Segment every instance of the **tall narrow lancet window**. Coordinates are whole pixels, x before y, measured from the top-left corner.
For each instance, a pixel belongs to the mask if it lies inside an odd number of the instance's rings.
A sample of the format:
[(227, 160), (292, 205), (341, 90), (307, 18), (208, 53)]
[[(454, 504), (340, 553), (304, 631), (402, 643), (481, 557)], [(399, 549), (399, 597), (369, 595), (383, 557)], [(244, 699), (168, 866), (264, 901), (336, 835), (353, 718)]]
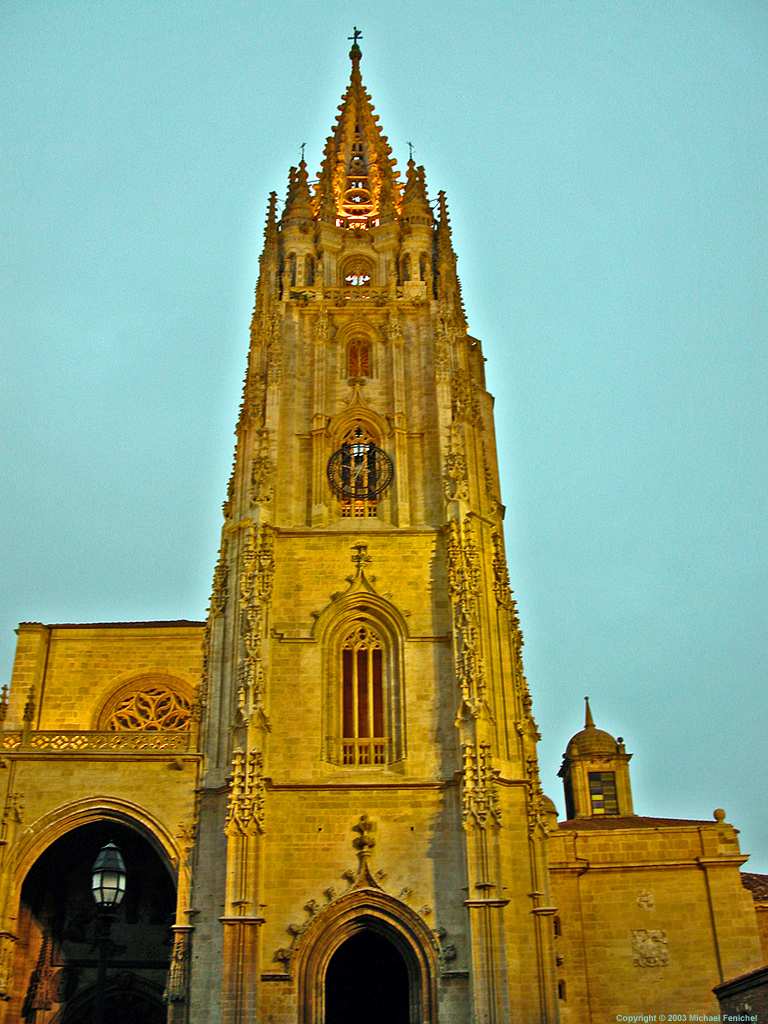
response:
[(386, 760), (386, 746), (383, 692), (383, 645), (376, 632), (366, 623), (357, 623), (347, 636), (342, 646), (342, 762), (346, 765), (383, 765)]
[(305, 256), (305, 265), (304, 282), (305, 286), (310, 287), (314, 285), (314, 259), (310, 256)]
[(348, 377), (370, 377), (370, 348), (368, 342), (362, 339), (355, 339), (350, 343), (348, 353)]
[(297, 262), (296, 257), (293, 253), (289, 258), (289, 278), (291, 286), (295, 286), (297, 282)]

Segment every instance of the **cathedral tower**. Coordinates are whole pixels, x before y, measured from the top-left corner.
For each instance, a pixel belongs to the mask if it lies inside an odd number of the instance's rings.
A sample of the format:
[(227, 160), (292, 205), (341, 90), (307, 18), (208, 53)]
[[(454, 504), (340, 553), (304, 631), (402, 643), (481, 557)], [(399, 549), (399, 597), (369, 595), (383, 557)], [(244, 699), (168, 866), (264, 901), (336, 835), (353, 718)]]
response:
[(344, 1002), (375, 993), (365, 1019), (411, 1022), (540, 1022), (556, 1020), (552, 923), (544, 849), (547, 816), (538, 779), (535, 724), (521, 662), (522, 641), (506, 569), (491, 396), (486, 392), (481, 344), (467, 333), (445, 194), (429, 203), (424, 170), (410, 159), (402, 182), (360, 75), (361, 50), (354, 38), (351, 77), (314, 184), (303, 161), (290, 171), (283, 213), (270, 197), (234, 463), (206, 633), (202, 736), (205, 763), (193, 873), (190, 1020), (319, 1024), (344, 1019)]

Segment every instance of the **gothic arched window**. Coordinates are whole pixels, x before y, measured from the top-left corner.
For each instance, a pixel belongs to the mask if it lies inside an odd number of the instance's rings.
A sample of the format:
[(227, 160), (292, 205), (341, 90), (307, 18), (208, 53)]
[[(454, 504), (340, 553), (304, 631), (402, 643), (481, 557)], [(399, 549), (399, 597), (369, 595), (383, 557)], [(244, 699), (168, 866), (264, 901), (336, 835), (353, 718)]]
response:
[(291, 286), (296, 286), (297, 280), (297, 263), (296, 256), (292, 253), (289, 258), (289, 280)]
[(382, 765), (386, 763), (386, 747), (384, 701), (384, 651), (382, 641), (374, 629), (367, 622), (357, 622), (348, 633), (342, 645), (342, 731), (342, 764), (347, 765)]
[(305, 265), (304, 282), (305, 286), (310, 287), (314, 285), (314, 259), (308, 255), (305, 258)]
[(370, 377), (370, 347), (367, 341), (363, 339), (355, 339), (350, 343), (348, 351), (348, 377)]
[(373, 267), (371, 262), (363, 256), (354, 256), (345, 262), (342, 272), (343, 287), (366, 288), (372, 284)]

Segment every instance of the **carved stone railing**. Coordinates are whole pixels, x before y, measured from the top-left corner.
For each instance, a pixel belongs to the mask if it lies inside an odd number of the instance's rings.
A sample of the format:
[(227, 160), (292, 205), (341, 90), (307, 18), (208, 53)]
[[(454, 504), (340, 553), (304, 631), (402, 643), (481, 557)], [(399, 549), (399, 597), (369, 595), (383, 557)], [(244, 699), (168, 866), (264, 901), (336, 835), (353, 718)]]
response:
[(26, 735), (21, 732), (3, 732), (0, 736), (0, 749), (7, 751), (58, 752), (74, 753), (83, 752), (152, 752), (177, 754), (189, 751), (191, 736), (190, 731), (138, 731), (30, 731)]
[(385, 305), (389, 293), (387, 287), (376, 287), (367, 285), (340, 287), (325, 288), (323, 297), (328, 300), (336, 306), (341, 306), (350, 301), (371, 301), (378, 305)]

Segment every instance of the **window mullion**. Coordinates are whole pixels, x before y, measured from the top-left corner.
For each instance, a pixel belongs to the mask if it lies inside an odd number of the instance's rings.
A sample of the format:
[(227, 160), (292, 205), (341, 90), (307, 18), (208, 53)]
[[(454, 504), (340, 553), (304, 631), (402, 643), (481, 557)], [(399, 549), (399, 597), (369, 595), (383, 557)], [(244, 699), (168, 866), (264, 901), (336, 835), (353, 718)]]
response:
[(370, 646), (366, 649), (367, 669), (367, 686), (368, 698), (367, 702), (368, 720), (368, 735), (371, 739), (372, 745), (374, 741), (374, 728), (373, 721), (374, 701), (373, 684), (374, 686), (373, 673), (373, 666), (372, 649)]
[(353, 648), (353, 711), (354, 715), (353, 720), (353, 733), (355, 740), (355, 748), (357, 754), (357, 740), (359, 739), (358, 710), (358, 652), (356, 648)]

